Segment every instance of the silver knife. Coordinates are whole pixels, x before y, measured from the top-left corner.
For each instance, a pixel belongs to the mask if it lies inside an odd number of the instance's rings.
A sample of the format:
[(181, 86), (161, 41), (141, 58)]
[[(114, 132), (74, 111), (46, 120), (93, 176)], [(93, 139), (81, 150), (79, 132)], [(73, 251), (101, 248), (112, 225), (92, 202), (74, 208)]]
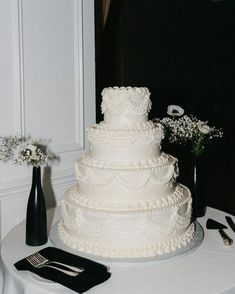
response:
[(233, 231), (234, 233), (235, 231), (235, 224), (231, 217), (229, 216), (225, 216), (225, 218), (228, 224)]

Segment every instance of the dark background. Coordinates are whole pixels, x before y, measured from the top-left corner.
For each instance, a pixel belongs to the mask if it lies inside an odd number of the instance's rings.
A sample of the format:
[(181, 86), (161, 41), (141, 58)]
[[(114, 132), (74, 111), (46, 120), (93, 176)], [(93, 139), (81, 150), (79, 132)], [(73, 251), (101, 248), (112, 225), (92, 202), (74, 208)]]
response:
[[(149, 88), (151, 93), (152, 107), (150, 118), (165, 116), (167, 105), (174, 104), (182, 106), (187, 114), (193, 114), (202, 120), (208, 120), (210, 126), (214, 125), (223, 129), (224, 134), (222, 139), (216, 140), (206, 148), (206, 152), (201, 159), (204, 182), (204, 193), (207, 205), (235, 214), (235, 183), (234, 179), (235, 157), (234, 143), (235, 111), (235, 17), (235, 1), (219, 0), (210, 1), (204, 0), (191, 1), (185, 0), (170, 1), (166, 0), (112, 0), (109, 15), (104, 30), (101, 24), (101, 1), (96, 0), (96, 54), (97, 122), (102, 120), (100, 108), (102, 88), (109, 86), (144, 86)], [(162, 147), (165, 151), (178, 157), (182, 183), (187, 173), (187, 164), (189, 160), (190, 152), (181, 147), (170, 145), (164, 142)]]

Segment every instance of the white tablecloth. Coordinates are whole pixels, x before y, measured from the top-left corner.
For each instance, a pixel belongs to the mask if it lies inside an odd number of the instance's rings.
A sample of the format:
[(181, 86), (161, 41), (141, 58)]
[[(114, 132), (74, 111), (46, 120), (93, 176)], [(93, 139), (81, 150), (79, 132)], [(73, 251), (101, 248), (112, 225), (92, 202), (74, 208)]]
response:
[[(111, 278), (106, 282), (95, 287), (88, 291), (91, 294), (170, 294), (174, 293), (187, 294), (235, 294), (235, 241), (232, 246), (227, 247), (223, 244), (222, 240), (217, 231), (209, 231), (205, 229), (205, 237), (200, 247), (195, 251), (190, 254), (160, 261), (137, 263), (125, 263), (109, 262), (110, 270), (112, 274)], [(51, 245), (50, 243), (39, 247), (30, 247), (25, 244), (25, 223), (23, 222), (13, 229), (6, 237), (2, 243), (1, 252), (4, 273), (3, 276), (4, 283), (3, 290), (3, 294), (47, 294), (58, 293), (69, 294), (74, 292), (58, 284), (43, 280), (33, 276), (28, 272), (17, 271), (13, 264), (17, 261), (47, 246)], [(208, 217), (212, 218), (225, 224), (225, 213), (208, 207), (206, 216), (198, 219), (199, 223), (205, 228), (205, 224)], [(61, 211), (58, 207), (54, 216), (54, 221), (58, 219)], [(235, 239), (235, 234), (230, 228), (226, 231), (231, 237)], [(232, 217), (235, 222), (235, 217)]]

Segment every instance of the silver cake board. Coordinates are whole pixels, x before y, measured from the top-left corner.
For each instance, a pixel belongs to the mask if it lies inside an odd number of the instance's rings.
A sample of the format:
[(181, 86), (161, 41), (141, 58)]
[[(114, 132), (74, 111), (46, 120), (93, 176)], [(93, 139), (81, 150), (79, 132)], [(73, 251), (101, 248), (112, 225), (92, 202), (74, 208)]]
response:
[(201, 244), (204, 238), (204, 231), (201, 225), (197, 222), (195, 222), (195, 234), (193, 239), (185, 246), (172, 252), (161, 255), (151, 257), (129, 258), (111, 258), (99, 256), (94, 255), (86, 253), (73, 249), (65, 244), (59, 237), (58, 232), (58, 225), (60, 221), (58, 221), (52, 226), (50, 234), (50, 239), (53, 245), (58, 248), (73, 254), (79, 256), (93, 260), (107, 265), (109, 264), (116, 265), (120, 264), (120, 265), (137, 263), (142, 264), (148, 262), (158, 262), (169, 261), (169, 259), (173, 259), (180, 258), (186, 255), (193, 253)]

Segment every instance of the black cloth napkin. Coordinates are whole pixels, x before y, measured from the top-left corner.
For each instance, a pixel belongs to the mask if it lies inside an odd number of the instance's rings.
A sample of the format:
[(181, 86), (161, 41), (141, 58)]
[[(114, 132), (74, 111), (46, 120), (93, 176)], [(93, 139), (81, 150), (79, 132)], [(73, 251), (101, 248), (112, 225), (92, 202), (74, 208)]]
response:
[(15, 263), (14, 266), (19, 270), (27, 270), (32, 272), (38, 275), (43, 278), (48, 279), (60, 284), (73, 290), (79, 293), (82, 293), (99, 284), (104, 282), (109, 279), (111, 275), (108, 271), (106, 266), (88, 259), (75, 255), (54, 247), (47, 247), (37, 252), (49, 260), (54, 261), (65, 263), (69, 265), (86, 268), (85, 270), (75, 277), (69, 276), (52, 268), (46, 267), (40, 268), (36, 268), (31, 265), (25, 258)]

